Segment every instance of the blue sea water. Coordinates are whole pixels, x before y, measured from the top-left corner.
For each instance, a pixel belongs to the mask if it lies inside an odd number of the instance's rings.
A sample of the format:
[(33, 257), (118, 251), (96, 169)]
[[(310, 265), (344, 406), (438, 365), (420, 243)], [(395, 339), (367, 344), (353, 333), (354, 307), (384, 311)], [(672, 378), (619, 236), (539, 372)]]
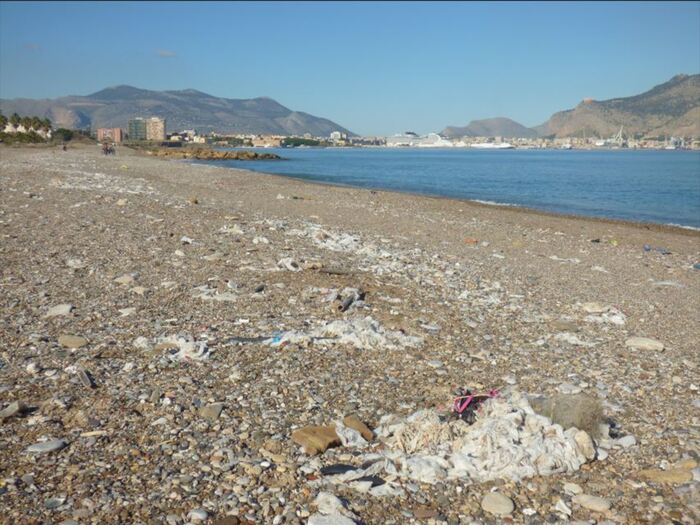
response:
[(700, 151), (568, 150), (520, 150), (480, 151), (460, 149), (309, 148), (305, 149), (265, 149), (286, 158), (280, 161), (215, 161), (216, 164), (320, 182), (515, 205), (559, 213), (669, 224), (700, 228)]

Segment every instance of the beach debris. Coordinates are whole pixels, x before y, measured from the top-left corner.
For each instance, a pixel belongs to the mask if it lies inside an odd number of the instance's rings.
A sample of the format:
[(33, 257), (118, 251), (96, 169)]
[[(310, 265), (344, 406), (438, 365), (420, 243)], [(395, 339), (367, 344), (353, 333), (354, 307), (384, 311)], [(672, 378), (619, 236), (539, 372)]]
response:
[(343, 424), (347, 427), (359, 432), (366, 441), (370, 441), (374, 438), (374, 434), (365, 423), (361, 421), (357, 415), (352, 414), (347, 416), (343, 418)]
[(282, 346), (290, 344), (306, 347), (312, 345), (325, 346), (335, 344), (347, 344), (361, 350), (384, 349), (396, 349), (406, 347), (419, 347), (423, 342), (423, 338), (407, 335), (401, 331), (387, 330), (371, 317), (362, 318), (349, 320), (336, 320), (308, 332), (296, 331), (289, 331), (267, 341), (271, 346)]
[(346, 508), (345, 504), (337, 497), (329, 492), (321, 491), (312, 503), (317, 508), (317, 512), (310, 516), (308, 521), (308, 525), (356, 525), (357, 516)]
[[(513, 387), (483, 401), (472, 425), (459, 418), (444, 418), (434, 409), (422, 409), (405, 418), (389, 414), (382, 417), (375, 433), (382, 446), (379, 452), (369, 453), (358, 458), (365, 461), (366, 465), (329, 478), (334, 483), (349, 483), (364, 477), (385, 475), (394, 480), (398, 478), (431, 484), (444, 480), (459, 480), (464, 484), (479, 483), (499, 479), (518, 481), (527, 478), (575, 471), (595, 456), (595, 444), (586, 431), (573, 427), (567, 429), (533, 410), (526, 396)], [(383, 492), (395, 490), (394, 482), (387, 482)]]
[(334, 424), (335, 432), (344, 447), (361, 448), (365, 447), (368, 443), (360, 431), (345, 425), (342, 421), (335, 421)]
[(611, 324), (621, 326), (625, 324), (626, 320), (626, 316), (616, 308), (612, 306), (604, 306), (594, 302), (588, 302), (581, 305), (582, 309), (589, 314), (585, 319), (585, 322)]
[(76, 374), (79, 380), (83, 387), (91, 389), (95, 386), (91, 376), (85, 369), (81, 367), (77, 367)]
[(243, 235), (244, 233), (243, 229), (237, 224), (233, 224), (235, 225), (229, 227), (228, 225), (225, 225), (218, 230), (218, 233), (226, 234), (239, 235)]
[(354, 303), (360, 301), (364, 301), (365, 296), (365, 292), (359, 289), (355, 288), (346, 288), (341, 291), (339, 295), (341, 299), (341, 304), (337, 306), (340, 312), (344, 312), (348, 310)]
[(552, 255), (548, 258), (557, 262), (566, 263), (578, 264), (581, 262), (580, 259), (576, 258), (561, 258), (555, 255)]
[(286, 257), (278, 261), (277, 266), (280, 268), (288, 270), (288, 271), (297, 272), (301, 271), (299, 264), (295, 260), (290, 257)]
[(60, 304), (50, 308), (47, 312), (44, 317), (47, 318), (59, 316), (64, 316), (69, 314), (75, 307), (71, 304)]
[(644, 252), (649, 252), (654, 251), (662, 254), (663, 255), (670, 255), (672, 252), (667, 249), (663, 247), (652, 247), (652, 246), (648, 244), (644, 244), (643, 247)]
[(156, 349), (163, 349), (167, 350), (167, 357), (172, 361), (202, 361), (210, 358), (210, 351), (205, 341), (196, 341), (190, 334), (179, 334), (159, 339)]
[(478, 395), (465, 388), (461, 387), (454, 392), (455, 397), (453, 403), (451, 415), (466, 422), (469, 426), (476, 421), (477, 413), (480, 407), (486, 400), (498, 396), (498, 391), (494, 389), (484, 394)]
[(208, 285), (204, 285), (196, 287), (192, 291), (192, 297), (206, 301), (229, 302), (233, 302), (237, 301), (237, 295), (234, 293), (227, 290), (231, 289), (228, 285), (224, 291), (223, 291), (218, 288), (212, 287)]
[(76, 270), (84, 268), (86, 265), (79, 259), (75, 258), (71, 258), (66, 260), (66, 265), (70, 268)]
[(651, 281), (653, 286), (658, 287), (667, 287), (680, 288), (684, 288), (684, 285), (675, 281), (668, 280), (662, 281), (655, 281), (652, 279), (649, 280)]

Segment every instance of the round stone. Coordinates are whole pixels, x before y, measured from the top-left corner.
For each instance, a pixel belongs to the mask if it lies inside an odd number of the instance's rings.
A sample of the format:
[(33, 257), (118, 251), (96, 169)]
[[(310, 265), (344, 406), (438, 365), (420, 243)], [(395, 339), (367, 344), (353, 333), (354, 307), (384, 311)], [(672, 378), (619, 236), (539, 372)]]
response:
[(610, 509), (611, 505), (610, 501), (604, 498), (586, 494), (580, 494), (572, 498), (573, 502), (585, 508), (593, 511), (602, 513), (607, 511)]
[(499, 516), (503, 516), (510, 515), (513, 511), (515, 507), (513, 501), (508, 497), (498, 492), (491, 492), (486, 494), (482, 500), (481, 505), (482, 509), (487, 512)]

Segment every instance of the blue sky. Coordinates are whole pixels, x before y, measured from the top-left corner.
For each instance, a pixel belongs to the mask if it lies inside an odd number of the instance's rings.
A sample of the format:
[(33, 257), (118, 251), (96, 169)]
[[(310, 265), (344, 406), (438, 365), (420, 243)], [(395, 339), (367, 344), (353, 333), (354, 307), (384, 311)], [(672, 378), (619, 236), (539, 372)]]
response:
[(506, 116), (529, 126), (541, 123), (556, 111), (573, 107), (585, 96), (600, 99), (638, 94), (680, 73), (700, 72), (700, 2), (480, 3), (393, 2), (225, 3), (0, 2), (0, 98), (51, 98), (72, 94), (86, 95), (111, 85), (127, 84), (148, 89), (194, 89), (229, 98), (271, 97), (288, 107), (328, 118), (360, 134), (389, 134), (409, 130), (425, 133), (483, 118)]

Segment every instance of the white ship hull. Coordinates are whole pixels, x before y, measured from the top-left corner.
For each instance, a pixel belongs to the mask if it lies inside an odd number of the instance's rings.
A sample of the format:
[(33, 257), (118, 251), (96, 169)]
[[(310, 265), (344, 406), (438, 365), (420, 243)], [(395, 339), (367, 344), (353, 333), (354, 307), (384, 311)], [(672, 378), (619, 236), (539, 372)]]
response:
[(471, 148), (477, 149), (496, 150), (510, 149), (514, 149), (514, 146), (509, 143), (506, 142), (502, 143), (479, 143), (471, 144)]

